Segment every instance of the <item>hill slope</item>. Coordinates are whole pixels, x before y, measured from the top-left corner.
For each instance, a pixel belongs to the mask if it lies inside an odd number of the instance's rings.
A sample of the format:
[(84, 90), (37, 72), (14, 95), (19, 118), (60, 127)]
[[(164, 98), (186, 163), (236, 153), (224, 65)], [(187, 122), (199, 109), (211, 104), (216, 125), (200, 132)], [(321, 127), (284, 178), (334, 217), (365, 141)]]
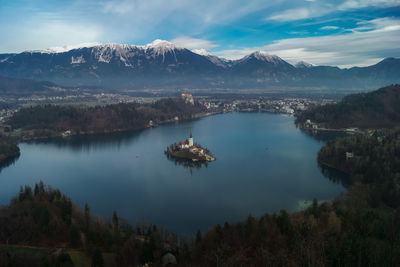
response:
[(391, 85), (372, 92), (367, 93), (355, 94), (347, 96), (340, 102), (336, 104), (331, 104), (323, 106), (319, 106), (312, 108), (297, 115), (296, 123), (305, 124), (307, 120), (311, 120), (311, 122), (319, 124), (319, 126), (326, 128), (347, 128), (351, 127), (366, 128), (392, 128), (396, 129), (400, 128), (400, 85)]
[(47, 92), (51, 91), (51, 87), (55, 87), (56, 85), (50, 82), (38, 81), (27, 79), (12, 78), (4, 77), (0, 75), (0, 94), (12, 94), (16, 95), (27, 94), (32, 94), (40, 92)]

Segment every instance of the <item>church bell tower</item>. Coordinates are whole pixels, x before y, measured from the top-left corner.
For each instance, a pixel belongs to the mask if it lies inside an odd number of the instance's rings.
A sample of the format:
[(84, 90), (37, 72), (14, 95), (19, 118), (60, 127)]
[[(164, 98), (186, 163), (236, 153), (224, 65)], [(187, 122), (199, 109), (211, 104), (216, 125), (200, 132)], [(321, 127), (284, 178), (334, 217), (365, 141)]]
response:
[(189, 147), (193, 146), (193, 140), (192, 133), (190, 133), (190, 138), (188, 139), (189, 145)]

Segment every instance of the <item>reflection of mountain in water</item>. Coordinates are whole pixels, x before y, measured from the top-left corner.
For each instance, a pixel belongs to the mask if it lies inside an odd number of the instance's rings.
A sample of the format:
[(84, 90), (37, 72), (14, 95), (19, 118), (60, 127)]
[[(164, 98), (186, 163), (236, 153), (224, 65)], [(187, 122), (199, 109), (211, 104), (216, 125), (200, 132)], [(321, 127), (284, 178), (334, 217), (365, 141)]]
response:
[(119, 132), (100, 134), (80, 135), (67, 137), (59, 137), (48, 139), (29, 141), (28, 143), (52, 145), (56, 147), (71, 150), (77, 152), (108, 148), (115, 147), (119, 148), (130, 143), (134, 139), (138, 137), (142, 134), (143, 130), (138, 130), (134, 131), (129, 131)]
[(320, 169), (322, 174), (331, 181), (337, 184), (341, 184), (345, 187), (348, 188), (350, 184), (350, 179), (349, 175), (345, 173), (340, 171), (326, 166), (319, 163), (318, 165)]
[(0, 165), (0, 174), (2, 170), (2, 169), (7, 167), (13, 164), (17, 161), (20, 156), (21, 155), (16, 155), (18, 156), (10, 157), (8, 158), (3, 161)]

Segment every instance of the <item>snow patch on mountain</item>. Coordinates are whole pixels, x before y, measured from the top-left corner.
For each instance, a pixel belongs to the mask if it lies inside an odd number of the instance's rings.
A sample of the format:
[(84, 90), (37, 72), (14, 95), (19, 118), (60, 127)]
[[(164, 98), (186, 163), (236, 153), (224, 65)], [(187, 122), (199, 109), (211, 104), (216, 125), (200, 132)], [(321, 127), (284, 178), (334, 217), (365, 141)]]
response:
[(108, 44), (104, 45), (98, 46), (92, 49), (92, 54), (95, 56), (93, 57), (99, 61), (97, 62), (109, 63), (113, 58), (117, 58), (121, 61), (124, 62), (125, 66), (130, 67), (131, 65), (129, 62), (129, 58), (134, 56), (136, 54), (135, 51), (137, 48), (136, 46), (124, 44)]
[(254, 58), (261, 61), (273, 63), (275, 66), (284, 62), (281, 58), (275, 55), (271, 55), (264, 51), (256, 51), (247, 56), (244, 57), (243, 60), (248, 60), (246, 59)]
[(77, 57), (72, 56), (71, 59), (71, 64), (79, 64), (86, 63), (86, 61), (82, 55)]
[(208, 51), (203, 48), (201, 49), (195, 49), (191, 50), (192, 52), (197, 54), (200, 55), (205, 56), (209, 56), (211, 55)]
[(137, 46), (145, 51), (147, 55), (154, 58), (158, 56), (162, 56), (162, 62), (166, 61), (165, 60), (165, 56), (168, 52), (169, 53), (173, 54), (176, 63), (178, 61), (176, 57), (175, 51), (178, 50), (183, 50), (184, 48), (177, 47), (176, 45), (170, 42), (163, 40), (157, 39), (153, 41), (153, 42), (143, 46)]
[(159, 50), (168, 50), (179, 49), (183, 49), (176, 46), (176, 45), (168, 41), (159, 39), (157, 39), (152, 42), (143, 46), (137, 46), (146, 50), (150, 49)]
[(203, 49), (194, 49), (190, 51), (192, 52), (205, 57), (214, 64), (220, 67), (226, 68), (227, 67), (231, 65), (232, 61), (221, 57), (218, 57), (209, 53), (207, 50)]

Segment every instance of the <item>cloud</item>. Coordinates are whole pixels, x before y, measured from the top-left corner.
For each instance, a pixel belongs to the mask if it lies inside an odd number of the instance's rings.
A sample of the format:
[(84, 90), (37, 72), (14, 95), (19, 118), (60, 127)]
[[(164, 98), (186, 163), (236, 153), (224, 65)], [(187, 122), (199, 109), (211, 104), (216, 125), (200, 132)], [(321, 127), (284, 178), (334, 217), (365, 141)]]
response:
[(398, 0), (348, 0), (338, 6), (337, 10), (342, 10), (357, 9), (369, 7), (374, 6), (383, 8), (388, 7), (396, 6), (400, 5), (400, 1)]
[(128, 16), (133, 21), (147, 17), (156, 22), (172, 15), (174, 19), (187, 19), (185, 23), (190, 22), (197, 21), (199, 25), (210, 24), (216, 24), (231, 21), (256, 11), (267, 8), (273, 4), (263, 0), (256, 0), (245, 2), (241, 0), (220, 1), (210, 0), (197, 1), (181, 0), (170, 0), (167, 2), (163, 0), (108, 0), (101, 3), (101, 9), (103, 13), (113, 14), (119, 16)]
[(325, 26), (320, 28), (322, 30), (335, 30), (340, 28), (336, 26)]
[(283, 22), (301, 20), (314, 18), (324, 16), (330, 13), (340, 11), (344, 11), (363, 8), (372, 7), (386, 8), (389, 7), (400, 6), (400, 0), (347, 0), (339, 4), (333, 4), (327, 1), (305, 1), (309, 2), (308, 6), (285, 10), (278, 13), (273, 14), (265, 18), (265, 20), (269, 20)]
[(110, 1), (103, 3), (103, 11), (106, 13), (111, 13), (115, 14), (122, 15), (130, 13), (134, 10), (134, 2), (126, 0), (122, 1)]
[[(62, 21), (53, 21), (48, 23), (44, 22), (38, 23), (28, 23), (23, 27), (13, 26), (13, 28), (3, 29), (0, 26), (0, 36), (10, 36), (10, 38), (4, 38), (2, 42), (0, 42), (0, 51), (20, 52), (27, 50), (40, 50), (46, 48), (52, 47), (59, 50), (66, 44), (91, 43), (97, 42), (99, 40), (103, 33), (102, 29), (93, 24), (74, 23)], [(11, 37), (10, 35), (9, 30), (13, 31)]]
[(248, 54), (257, 50), (266, 51), (271, 54), (275, 54), (292, 63), (302, 60), (309, 62), (316, 65), (336, 65), (342, 67), (370, 65), (386, 57), (400, 57), (400, 48), (398, 44), (400, 43), (400, 20), (391, 18), (380, 19), (362, 22), (360, 25), (368, 25), (371, 29), (367, 31), (360, 31), (356, 28), (351, 32), (346, 34), (325, 36), (283, 39), (276, 41), (272, 44), (264, 46), (225, 50), (220, 51), (216, 54), (227, 58), (236, 59)]
[[(41, 49), (48, 47), (87, 42), (144, 44), (156, 39), (172, 40), (179, 45), (198, 49), (217, 50), (217, 43), (207, 40), (217, 40), (221, 47), (248, 47), (261, 40), (267, 43), (290, 36), (299, 37), (314, 35), (324, 25), (338, 25), (342, 28), (350, 24), (355, 25), (354, 17), (369, 17), (374, 18), (380, 16), (377, 11), (376, 16), (366, 9), (354, 16), (348, 16), (346, 21), (335, 22), (318, 19), (311, 19), (297, 24), (285, 22), (321, 17), (331, 12), (336, 12), (334, 19), (340, 20), (344, 17), (341, 10), (351, 10), (368, 6), (383, 7), (399, 5), (400, 0), (294, 0), (278, 0), (274, 1), (256, 0), (249, 1), (239, 0), (205, 0), (201, 1), (187, 0), (121, 0), (84, 0), (58, 1), (43, 0), (39, 1), (25, 1), (22, 5), (19, 0), (11, 5), (3, 5), (0, 9), (0, 52), (20, 52), (24, 50)], [(359, 24), (353, 29), (342, 29), (349, 32), (374, 30), (378, 22)], [(392, 31), (398, 27), (397, 25), (380, 26), (380, 31)], [(324, 34), (338, 33), (326, 27)], [(267, 22), (263, 20), (267, 16)]]
[(60, 53), (68, 51), (74, 49), (76, 49), (84, 47), (91, 47), (101, 45), (101, 43), (93, 42), (86, 42), (88, 43), (84, 43), (73, 45), (67, 45), (61, 46), (51, 47), (47, 49), (46, 50), (50, 51), (48, 52), (53, 52)]
[(289, 31), (288, 33), (292, 35), (306, 35), (310, 34), (309, 31), (304, 30), (302, 31)]
[(292, 21), (306, 19), (307, 19), (311, 17), (315, 15), (313, 14), (317, 12), (314, 10), (306, 8), (301, 8), (299, 9), (292, 9), (286, 10), (278, 14), (273, 15), (267, 18), (266, 19), (266, 20), (285, 21)]
[(364, 31), (368, 30), (385, 31), (391, 31), (399, 27), (400, 25), (400, 20), (386, 17), (387, 18), (381, 18), (370, 20), (357, 22), (358, 27), (350, 30), (354, 31)]
[(220, 46), (208, 40), (195, 38), (185, 36), (181, 36), (171, 40), (171, 42), (177, 45), (191, 50), (198, 49), (203, 49), (208, 50)]

